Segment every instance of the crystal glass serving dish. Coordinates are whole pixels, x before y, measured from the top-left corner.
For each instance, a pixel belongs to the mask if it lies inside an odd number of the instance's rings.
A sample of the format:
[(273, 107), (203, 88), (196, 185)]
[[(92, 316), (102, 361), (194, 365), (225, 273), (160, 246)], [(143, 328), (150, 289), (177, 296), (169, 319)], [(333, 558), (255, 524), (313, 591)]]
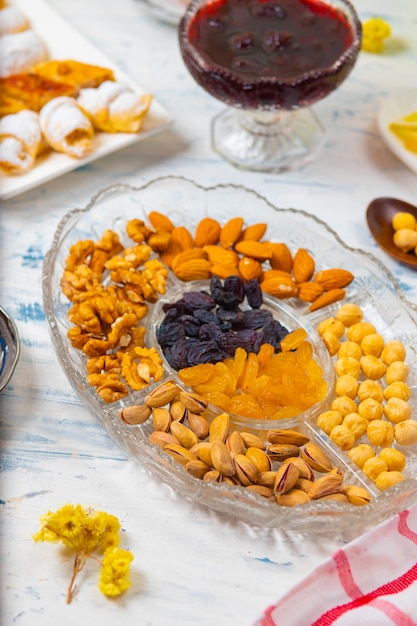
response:
[[(408, 382), (412, 395), (410, 402), (413, 412), (417, 410), (416, 394), (417, 378), (417, 308), (407, 301), (393, 276), (380, 261), (362, 251), (349, 248), (324, 222), (301, 210), (277, 208), (261, 195), (242, 186), (228, 185), (204, 187), (184, 178), (167, 176), (137, 187), (119, 184), (113, 185), (98, 192), (85, 207), (72, 210), (60, 222), (50, 249), (45, 258), (43, 270), (44, 308), (59, 361), (76, 393), (105, 430), (122, 449), (184, 498), (253, 525), (310, 533), (347, 531), (358, 534), (417, 501), (417, 446), (406, 449), (407, 467), (404, 481), (382, 493), (317, 426), (315, 414), (299, 416), (295, 422), (281, 423), (281, 427), (294, 427), (305, 433), (322, 447), (334, 463), (344, 472), (345, 482), (367, 487), (373, 498), (365, 508), (332, 501), (315, 501), (292, 508), (279, 506), (244, 488), (223, 483), (207, 483), (189, 474), (167, 454), (148, 442), (153, 427), (149, 420), (141, 425), (128, 425), (120, 420), (120, 412), (124, 407), (143, 403), (144, 395), (152, 390), (156, 384), (142, 391), (131, 391), (127, 397), (109, 404), (103, 401), (86, 379), (86, 356), (71, 346), (66, 334), (71, 326), (67, 314), (71, 304), (63, 294), (60, 283), (70, 246), (84, 239), (99, 240), (107, 228), (119, 233), (123, 245), (131, 245), (124, 234), (127, 221), (133, 218), (146, 220), (149, 212), (155, 211), (168, 215), (175, 224), (184, 224), (192, 231), (203, 217), (209, 216), (224, 224), (230, 217), (240, 215), (249, 224), (258, 223), (261, 219), (268, 224), (267, 236), (270, 241), (285, 241), (291, 250), (306, 247), (322, 268), (343, 267), (355, 274), (355, 279), (347, 289), (347, 300), (361, 305), (366, 320), (374, 324), (386, 340), (393, 338), (401, 340), (407, 348), (407, 363), (410, 369)], [(290, 324), (316, 329), (320, 321), (335, 313), (338, 304), (310, 313), (307, 304), (294, 299), (278, 302), (272, 304)], [(159, 316), (157, 304), (151, 306), (143, 323), (147, 326), (146, 341), (148, 346), (155, 346), (155, 326)], [(166, 297), (175, 297), (179, 288), (175, 278), (169, 275)], [(166, 367), (164, 381), (174, 374)], [(257, 423), (258, 432), (265, 425)]]

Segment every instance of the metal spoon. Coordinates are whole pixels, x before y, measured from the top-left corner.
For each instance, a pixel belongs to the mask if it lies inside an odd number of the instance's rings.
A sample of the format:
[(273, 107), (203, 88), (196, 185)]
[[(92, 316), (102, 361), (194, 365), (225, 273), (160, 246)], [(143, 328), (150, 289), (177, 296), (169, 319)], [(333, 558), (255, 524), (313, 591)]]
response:
[(398, 212), (407, 212), (413, 214), (417, 219), (417, 207), (404, 201), (398, 199), (387, 197), (381, 197), (373, 200), (368, 206), (366, 213), (366, 218), (369, 230), (377, 244), (391, 257), (413, 269), (417, 269), (417, 255), (412, 251), (407, 253), (402, 251), (394, 245), (393, 240), (394, 231), (392, 227), (392, 218)]
[(20, 352), (20, 345), (17, 328), (11, 317), (0, 307), (0, 392), (2, 391), (9, 381), (13, 373), (19, 358)]

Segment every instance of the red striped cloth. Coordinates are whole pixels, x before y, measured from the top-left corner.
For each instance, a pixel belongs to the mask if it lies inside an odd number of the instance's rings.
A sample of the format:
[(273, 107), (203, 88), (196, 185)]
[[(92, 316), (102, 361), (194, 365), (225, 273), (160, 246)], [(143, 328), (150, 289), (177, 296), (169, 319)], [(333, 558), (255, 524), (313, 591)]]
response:
[(254, 626), (417, 626), (417, 504), (354, 540), (338, 551), (314, 570), (276, 604), (268, 607)]

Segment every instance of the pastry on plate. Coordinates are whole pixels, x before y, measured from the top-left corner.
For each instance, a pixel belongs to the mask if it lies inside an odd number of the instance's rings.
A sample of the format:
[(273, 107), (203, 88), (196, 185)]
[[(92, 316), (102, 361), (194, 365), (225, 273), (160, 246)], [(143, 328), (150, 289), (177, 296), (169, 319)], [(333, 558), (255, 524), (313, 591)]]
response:
[(0, 7), (0, 34), (1, 36), (14, 33), (21, 32), (30, 28), (30, 23), (26, 16), (22, 13), (18, 7), (12, 6), (7, 6), (3, 8)]
[(78, 88), (92, 87), (96, 87), (106, 80), (114, 80), (114, 75), (111, 69), (80, 62), (75, 60), (68, 59), (66, 60), (51, 60), (38, 65), (30, 70), (34, 73), (45, 78), (59, 82), (63, 82)]
[(14, 113), (20, 110), (27, 109), (39, 112), (42, 107), (50, 100), (56, 97), (63, 96), (69, 96), (74, 97), (77, 93), (77, 89), (71, 85), (60, 82), (53, 81), (31, 73), (26, 72), (9, 76), (4, 78), (0, 78), (0, 116), (8, 114)]
[(151, 94), (140, 94), (134, 91), (128, 86), (118, 82), (106, 81), (96, 88), (81, 89), (77, 101), (88, 116), (96, 129), (110, 133), (120, 132), (135, 133), (139, 131), (142, 126), (143, 120), (150, 106), (152, 99)]
[(47, 144), (56, 151), (64, 153), (75, 158), (82, 158), (88, 156), (92, 151), (92, 139), (94, 135), (94, 129), (90, 121), (78, 105), (75, 99), (70, 97), (61, 96), (49, 101), (41, 110), (39, 114), (40, 124), (42, 133)]
[(32, 111), (21, 111), (17, 113), (5, 116), (0, 121), (0, 168), (3, 173), (17, 175), (26, 173), (33, 167), (37, 157), (46, 147), (42, 137), (39, 121), (39, 115)]
[(47, 51), (44, 41), (34, 31), (28, 29), (21, 32), (5, 35), (0, 38), (0, 77), (5, 77), (22, 72), (28, 71), (34, 66), (46, 59)]

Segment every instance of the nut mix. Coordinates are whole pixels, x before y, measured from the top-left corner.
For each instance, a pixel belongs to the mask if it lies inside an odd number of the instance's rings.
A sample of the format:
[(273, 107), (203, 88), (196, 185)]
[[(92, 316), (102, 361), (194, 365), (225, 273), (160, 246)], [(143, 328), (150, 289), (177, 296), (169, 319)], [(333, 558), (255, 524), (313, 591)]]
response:
[[(273, 243), (262, 240), (267, 228), (264, 223), (245, 225), (242, 217), (233, 218), (222, 226), (214, 218), (204, 217), (197, 225), (194, 235), (184, 226), (175, 226), (169, 217), (152, 210), (148, 215), (149, 225), (140, 219), (130, 219), (126, 225), (126, 233), (135, 245), (124, 247), (117, 233), (110, 229), (105, 231), (99, 241), (83, 240), (71, 246), (61, 281), (62, 291), (72, 303), (67, 317), (73, 325), (67, 333), (72, 346), (82, 351), (88, 357), (87, 366), (88, 381), (106, 403), (110, 403), (127, 396), (130, 389), (139, 390), (163, 377), (162, 360), (157, 350), (145, 348), (145, 327), (138, 324), (147, 316), (149, 303), (154, 303), (165, 291), (169, 268), (182, 281), (219, 277), (232, 281), (238, 279), (245, 282), (252, 295), (252, 300), (260, 300), (262, 291), (280, 298), (295, 297), (310, 304), (311, 311), (344, 298), (345, 288), (355, 277), (344, 269), (321, 270), (315, 274), (315, 261), (306, 249), (300, 248), (293, 257), (286, 243)], [(219, 360), (219, 354), (212, 354), (211, 361)], [(261, 306), (251, 301), (252, 308)]]
[[(120, 418), (124, 423), (139, 424), (152, 419), (153, 430), (149, 437), (150, 443), (159, 447), (194, 477), (205, 482), (222, 482), (232, 486), (245, 487), (270, 501), (282, 506), (293, 506), (324, 499), (331, 499), (355, 505), (363, 505), (370, 502), (372, 496), (365, 488), (355, 485), (345, 485), (342, 471), (334, 465), (323, 449), (302, 432), (286, 429), (272, 429), (266, 432), (266, 440), (250, 432), (240, 432), (231, 428), (230, 415), (226, 412), (214, 415), (208, 411), (207, 403), (196, 394), (187, 394), (172, 380), (166, 380), (144, 397), (144, 405), (126, 407), (120, 411)], [(200, 420), (197, 429), (190, 415), (198, 415)], [(392, 459), (393, 467), (399, 467), (398, 460)], [(205, 422), (205, 428), (200, 427)]]
[(361, 308), (354, 303), (345, 303), (339, 308), (334, 317), (327, 318), (319, 324), (318, 331), (331, 355), (335, 357), (336, 387), (336, 396), (329, 410), (322, 412), (317, 419), (317, 424), (341, 450), (345, 450), (350, 458), (381, 491), (404, 480), (403, 471), (406, 467), (406, 454), (392, 446), (408, 447), (417, 444), (417, 421), (412, 419), (412, 409), (409, 403), (411, 392), (406, 382), (409, 369), (406, 363), (406, 349), (401, 341), (394, 339), (385, 341), (372, 324), (364, 320)]

